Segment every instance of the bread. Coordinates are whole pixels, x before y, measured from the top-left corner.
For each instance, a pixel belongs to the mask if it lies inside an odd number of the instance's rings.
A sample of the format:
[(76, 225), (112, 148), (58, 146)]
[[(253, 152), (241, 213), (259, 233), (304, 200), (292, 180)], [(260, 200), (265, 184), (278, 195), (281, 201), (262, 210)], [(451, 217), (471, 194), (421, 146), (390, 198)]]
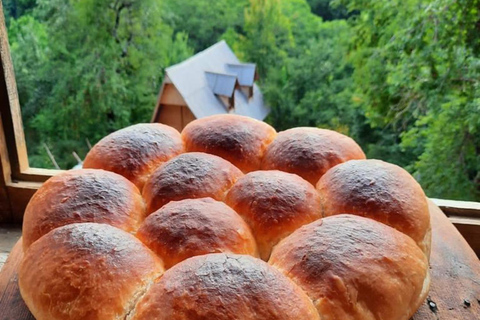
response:
[(26, 252), (19, 270), (19, 285), (22, 296), (29, 309), (37, 320), (76, 320), (80, 319), (99, 320), (116, 320), (125, 319), (140, 297), (163, 271), (162, 261), (132, 235), (109, 225), (92, 223), (72, 224), (55, 229), (34, 243)]
[(72, 223), (85, 222), (94, 222), (108, 224), (129, 232), (135, 232), (145, 215), (145, 206), (140, 193), (135, 185), (120, 175), (108, 171), (92, 169), (65, 171), (51, 178), (43, 184), (30, 200), (25, 211), (23, 225), (23, 246), (26, 250), (32, 243), (53, 229)]
[(354, 215), (339, 215), (318, 220), (299, 229), (274, 248), (269, 263), (297, 283), (313, 300), (322, 320), (350, 319), (359, 320), (375, 319), (384, 320), (407, 320), (414, 314), (426, 297), (430, 282), (427, 258), (411, 238), (392, 228), (372, 220)]
[(83, 165), (84, 168), (92, 168), (108, 170), (119, 174), (132, 181), (141, 191), (145, 182), (153, 171), (160, 165), (175, 156), (184, 152), (184, 146), (179, 132), (174, 128), (161, 124), (148, 124), (144, 123), (130, 126), (112, 133), (101, 140), (90, 150), (85, 159)]
[(261, 260), (252, 257), (219, 253), (190, 258), (170, 269), (157, 281), (139, 303), (131, 320), (145, 320), (149, 319), (164, 320), (215, 320), (293, 320), (306, 319), (313, 320), (320, 319), (308, 297), (292, 282), (286, 278), (279, 272)]
[(276, 138), (268, 147), (261, 166), (262, 170), (279, 170), (296, 174), (315, 185), (318, 181), (328, 170), (336, 165), (352, 159), (365, 159), (365, 155), (362, 150), (353, 139), (334, 131), (323, 129), (302, 127), (287, 130), (279, 133)]
[(142, 193), (147, 205), (147, 213), (149, 214), (157, 210), (169, 202), (187, 199), (210, 197), (216, 200), (223, 200), (226, 193), (239, 177), (243, 176), (242, 172), (229, 162), (219, 157), (205, 153), (193, 152), (180, 155), (172, 159), (161, 166), (153, 173), (147, 182)]
[(296, 175), (279, 171), (258, 171), (249, 173), (237, 181), (230, 190), (225, 199), (226, 203), (245, 219), (250, 226), (257, 241), (261, 258), (267, 261), (274, 245), (297, 229), (301, 226), (321, 218), (321, 208), (320, 197), (312, 185), (300, 177)]
[[(181, 134), (162, 125), (138, 125), (121, 130), (103, 139), (92, 150), (84, 163), (88, 166), (98, 166), (115, 172), (92, 169), (68, 171), (50, 179), (38, 190), (27, 207), (24, 224), (24, 255), (18, 275), (22, 297), (37, 320), (154, 320), (231, 320), (408, 320), (426, 297), (429, 283), (428, 260), (430, 233), (425, 194), (408, 173), (395, 166), (372, 160), (350, 160), (366, 157), (352, 139), (332, 131), (313, 128), (296, 128), (276, 134), (275, 130), (266, 124), (244, 117), (227, 115), (210, 117), (190, 123)], [(185, 154), (183, 138), (189, 152)], [(256, 171), (260, 166), (269, 170)]]
[(344, 213), (354, 214), (373, 219), (388, 225), (410, 236), (429, 257), (431, 238), (430, 218), (428, 205), (426, 197), (421, 187), (407, 171), (395, 165), (378, 160), (355, 160), (341, 164), (328, 171), (318, 182), (317, 188), (321, 196), (325, 216), (329, 216)]
[(257, 246), (249, 227), (235, 211), (222, 202), (216, 201), (210, 198), (202, 198), (200, 199), (189, 199), (171, 202), (149, 216), (144, 222), (136, 234), (138, 238), (158, 255), (162, 258), (167, 269), (180, 262), (190, 257), (204, 254), (221, 252), (241, 254), (247, 254), (258, 257)]
[(266, 148), (275, 137), (276, 133), (275, 129), (263, 122), (248, 117), (228, 114), (229, 115), (217, 115), (198, 119), (188, 124), (182, 131), (182, 135), (187, 151), (205, 152), (219, 156), (229, 161), (245, 173), (260, 169), (261, 161)]

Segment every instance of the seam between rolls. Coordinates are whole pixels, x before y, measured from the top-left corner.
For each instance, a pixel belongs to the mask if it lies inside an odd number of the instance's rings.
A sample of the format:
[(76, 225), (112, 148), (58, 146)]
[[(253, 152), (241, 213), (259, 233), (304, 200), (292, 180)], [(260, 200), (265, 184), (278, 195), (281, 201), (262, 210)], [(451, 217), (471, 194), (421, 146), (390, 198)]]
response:
[(133, 298), (129, 301), (131, 306), (127, 312), (126, 310), (126, 312), (122, 318), (122, 320), (131, 320), (134, 315), (138, 304), (149, 291), (150, 289), (157, 280), (163, 276), (164, 272), (160, 273), (158, 273), (150, 279), (149, 280), (142, 290), (137, 291)]

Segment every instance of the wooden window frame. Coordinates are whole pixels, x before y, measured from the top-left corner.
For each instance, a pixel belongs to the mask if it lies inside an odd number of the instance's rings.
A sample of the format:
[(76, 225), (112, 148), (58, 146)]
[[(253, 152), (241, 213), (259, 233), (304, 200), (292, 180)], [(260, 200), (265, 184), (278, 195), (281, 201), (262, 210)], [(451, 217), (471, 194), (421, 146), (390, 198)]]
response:
[[(57, 170), (34, 168), (29, 166), (21, 113), (13, 67), (11, 59), (2, 3), (0, 3), (0, 119), (0, 223), (21, 223), (26, 205), (37, 189), (49, 178), (64, 170)], [(480, 257), (480, 203), (475, 202), (455, 201), (436, 199), (432, 199), (450, 219)]]
[(2, 4), (0, 1), (0, 116), (0, 196), (0, 222), (5, 223), (9, 222), (18, 223), (22, 221), (23, 213), (26, 206), (29, 200), (34, 193), (41, 185), (45, 181), (52, 176), (62, 171), (56, 170), (33, 168), (29, 166), (21, 113), (13, 67), (11, 59), (8, 39)]

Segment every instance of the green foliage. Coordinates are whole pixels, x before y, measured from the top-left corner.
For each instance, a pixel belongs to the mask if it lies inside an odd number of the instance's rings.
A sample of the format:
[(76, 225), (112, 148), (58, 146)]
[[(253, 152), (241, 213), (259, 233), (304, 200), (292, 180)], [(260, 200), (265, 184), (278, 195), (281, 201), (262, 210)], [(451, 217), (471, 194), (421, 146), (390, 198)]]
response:
[(480, 199), (480, 142), (479, 138), (480, 46), (478, 34), (480, 0), (465, 0), (457, 1), (441, 0), (427, 1), (423, 0), (397, 1), (384, 0), (380, 1), (358, 0), (348, 2), (349, 8), (362, 10), (360, 16), (354, 20), (353, 61), (355, 68), (354, 78), (361, 97), (361, 103), (372, 125), (381, 127), (391, 126), (402, 139), (402, 147), (405, 151), (414, 153), (419, 157), (409, 168), (415, 175), (430, 196), (463, 199)]
[[(43, 22), (38, 29), (34, 18), (23, 17), (11, 25), (18, 30), (11, 39), (15, 69), (20, 71), (20, 90), (32, 93), (22, 97), (25, 124), (30, 137), (29, 144), (34, 155), (45, 152), (40, 142), (47, 142), (62, 168), (67, 168), (76, 163), (70, 152), (75, 151), (83, 156), (87, 150), (85, 139), (95, 142), (107, 134), (132, 123), (149, 121), (161, 82), (164, 68), (193, 54), (186, 44), (186, 35), (180, 34), (174, 37), (171, 28), (160, 22), (161, 8), (156, 1), (118, 1), (114, 2), (103, 0), (51, 0), (42, 2), (34, 12), (34, 16)], [(31, 62), (32, 52), (24, 53), (24, 48), (36, 47), (43, 61)], [(37, 157), (31, 157), (32, 166), (46, 164), (36, 162)], [(48, 45), (43, 39), (48, 36)], [(23, 64), (30, 61), (30, 65)]]
[(307, 0), (307, 1), (311, 8), (312, 12), (321, 17), (326, 21), (341, 19), (346, 19), (350, 16), (348, 11), (345, 6), (337, 5), (331, 0)]
[(292, 35), (292, 40), (294, 43), (293, 50), (289, 47), (289, 56), (296, 55), (302, 55), (305, 47), (307, 47), (311, 41), (317, 39), (326, 37), (322, 30), (322, 19), (312, 13), (308, 4), (305, 0), (284, 0), (280, 2), (281, 6), (281, 13), (284, 17), (284, 21), (288, 21)]
[(459, 99), (454, 102), (443, 104), (441, 112), (432, 112), (418, 120), (417, 126), (404, 134), (402, 144), (406, 147), (414, 147), (420, 144), (424, 143), (424, 151), (419, 157), (418, 161), (414, 162), (411, 169), (431, 197), (444, 197), (462, 199), (478, 200), (478, 186), (480, 182), (480, 136), (479, 132), (480, 124), (480, 90), (477, 89), (477, 96), (472, 104), (466, 100)]
[(213, 1), (209, 0), (165, 0), (167, 10), (169, 14), (164, 14), (166, 23), (173, 27), (175, 32), (183, 32), (189, 35), (189, 43), (196, 51), (200, 51), (212, 45), (218, 41), (226, 31), (230, 29), (236, 32), (242, 32), (242, 28), (244, 23), (244, 10), (248, 3), (248, 0), (217, 0)]
[(35, 6), (36, 6), (37, 2), (36, 0), (2, 0), (3, 8), (7, 24), (8, 26), (11, 19), (17, 19), (26, 14), (30, 13)]
[(338, 21), (329, 23), (324, 23), (318, 31), (320, 40), (312, 39), (301, 55), (289, 58), (283, 68), (272, 70), (264, 87), (264, 94), (272, 109), (270, 120), (277, 129), (281, 130), (296, 126), (315, 126), (329, 128), (347, 133), (354, 127), (359, 115), (358, 109), (354, 107), (352, 102), (353, 84), (351, 77), (353, 70), (345, 59), (348, 48), (348, 40), (350, 36), (350, 29), (344, 21)]
[(293, 46), (293, 39), (290, 22), (282, 13), (281, 9), (280, 0), (250, 0), (250, 5), (245, 12), (244, 36), (239, 36), (239, 43), (236, 45), (242, 53), (241, 56), (245, 61), (254, 61), (257, 65), (258, 71), (261, 76), (266, 75), (268, 68), (274, 67), (282, 64), (287, 55), (286, 50)]

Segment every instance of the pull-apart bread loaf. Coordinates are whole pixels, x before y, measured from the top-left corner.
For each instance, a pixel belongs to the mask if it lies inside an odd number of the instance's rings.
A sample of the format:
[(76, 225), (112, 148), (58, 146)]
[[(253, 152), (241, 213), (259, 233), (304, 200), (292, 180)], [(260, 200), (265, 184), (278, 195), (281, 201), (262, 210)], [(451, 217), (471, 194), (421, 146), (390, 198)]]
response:
[(333, 168), (320, 179), (317, 188), (321, 196), (325, 216), (347, 213), (363, 216), (386, 224), (410, 236), (428, 256), (430, 252), (431, 234), (429, 209), (426, 197), (421, 187), (407, 171), (395, 165), (378, 160), (360, 160), (356, 161), (349, 161)]
[(323, 320), (407, 320), (414, 314), (426, 297), (430, 281), (427, 258), (411, 238), (392, 228), (370, 219), (352, 215), (340, 215), (321, 219), (302, 227), (278, 244), (273, 251), (269, 263), (281, 271), (293, 280), (309, 295)]
[(84, 168), (92, 168), (108, 170), (119, 174), (132, 181), (141, 191), (145, 182), (153, 171), (160, 165), (175, 156), (184, 152), (184, 146), (179, 132), (175, 129), (169, 126), (161, 124), (137, 124), (117, 131), (107, 136), (101, 140), (90, 150), (85, 159), (83, 165)]
[(252, 257), (219, 253), (199, 256), (188, 259), (168, 270), (153, 286), (139, 303), (133, 315), (132, 320), (237, 320), (320, 320), (312, 302), (304, 292), (290, 280), (263, 261)]
[(257, 171), (249, 173), (237, 181), (227, 194), (226, 203), (245, 219), (250, 226), (258, 243), (261, 258), (267, 261), (273, 247), (282, 239), (290, 234), (301, 226), (321, 218), (321, 208), (320, 197), (312, 185), (297, 175), (279, 171)]
[(279, 170), (296, 174), (315, 185), (321, 177), (331, 168), (340, 163), (354, 159), (365, 159), (365, 155), (360, 147), (354, 140), (347, 136), (331, 130), (307, 127), (300, 127), (291, 129), (278, 133), (277, 137), (268, 147), (263, 160), (262, 167), (263, 170)]
[(229, 162), (217, 156), (198, 152), (192, 152), (180, 155), (172, 159), (161, 166), (153, 173), (147, 182), (142, 193), (147, 205), (147, 213), (150, 214), (169, 202), (187, 199), (210, 197), (216, 200), (223, 200), (226, 193), (230, 188), (243, 174), (241, 171)]
[(200, 199), (189, 199), (171, 202), (149, 216), (144, 222), (137, 233), (137, 237), (158, 255), (162, 258), (167, 269), (189, 257), (211, 253), (228, 252), (226, 253), (248, 254), (254, 256), (258, 256), (256, 243), (248, 225), (235, 211), (222, 202), (216, 201), (210, 198), (202, 198)]
[(174, 129), (158, 124), (139, 124), (113, 133), (96, 144), (85, 159), (85, 166), (110, 170), (88, 169), (67, 171), (49, 179), (32, 198), (26, 209), (23, 229), (24, 255), (19, 272), (19, 285), (22, 296), (36, 320), (408, 320), (424, 300), (429, 288), (428, 258), (430, 243), (429, 213), (425, 194), (413, 178), (402, 168), (375, 160), (364, 160), (365, 155), (353, 140), (336, 132), (315, 128), (297, 128), (278, 133), (266, 123), (240, 116), (222, 115), (192, 121), (180, 134)]
[(187, 151), (191, 152), (195, 151), (213, 154), (221, 157), (229, 161), (245, 173), (260, 169), (261, 162), (266, 148), (275, 137), (276, 133), (275, 129), (263, 122), (248, 117), (228, 114), (230, 115), (216, 115), (196, 120), (188, 124), (182, 131), (182, 135)]
[(123, 320), (134, 307), (137, 301), (144, 293), (157, 277), (163, 273), (162, 261), (137, 239), (132, 235), (109, 225), (92, 223), (80, 223), (65, 226), (55, 229), (35, 242), (26, 252), (19, 271), (19, 285), (22, 296), (28, 307), (37, 320)]
[(41, 188), (34, 194), (25, 211), (23, 225), (23, 246), (26, 250), (32, 243), (53, 229), (72, 223), (89, 222), (105, 223), (133, 233), (139, 226), (145, 215), (145, 206), (141, 195), (136, 186), (125, 178), (115, 173), (102, 170), (88, 169), (67, 171), (53, 177), (43, 184)]

